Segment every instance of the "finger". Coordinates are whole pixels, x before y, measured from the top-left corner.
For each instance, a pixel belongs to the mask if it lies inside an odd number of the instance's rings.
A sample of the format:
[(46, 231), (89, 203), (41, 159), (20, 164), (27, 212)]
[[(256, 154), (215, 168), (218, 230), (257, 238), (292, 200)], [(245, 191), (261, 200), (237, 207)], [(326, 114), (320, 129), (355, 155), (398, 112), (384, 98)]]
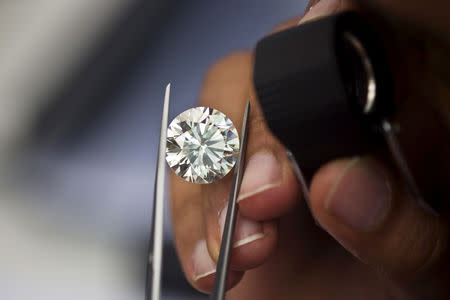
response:
[[(296, 183), (287, 161), (284, 149), (274, 137), (268, 131), (255, 97), (249, 96), (252, 57), (250, 53), (241, 52), (226, 57), (214, 65), (208, 73), (205, 82), (205, 86), (201, 94), (201, 105), (213, 107), (227, 114), (238, 128), (242, 127), (241, 121), (246, 100), (251, 99), (251, 108), (247, 149), (247, 162), (239, 198), (240, 215), (237, 224), (231, 262), (231, 268), (237, 270), (243, 270), (254, 267), (264, 262), (275, 248), (276, 244), (276, 223), (270, 220), (277, 217), (289, 209), (295, 202), (297, 191)], [(218, 259), (219, 250), (231, 185), (232, 176), (230, 174), (221, 180), (212, 184), (202, 186), (202, 197), (204, 201), (204, 210), (206, 222), (206, 232), (209, 251), (214, 260)]]
[[(202, 212), (202, 200), (200, 196), (200, 186), (186, 182), (174, 174), (171, 174), (171, 203), (173, 226), (175, 243), (183, 270), (188, 281), (196, 288), (201, 291), (206, 292), (211, 291), (213, 284), (214, 276), (216, 269), (216, 264), (211, 258), (207, 250), (204, 228), (204, 222)], [(230, 287), (236, 284), (242, 276), (242, 272), (231, 271), (229, 274), (228, 283)]]
[(312, 211), (322, 226), (338, 241), (348, 250), (363, 261), (399, 279), (409, 279), (424, 276), (434, 267), (438, 267), (448, 270), (448, 263), (444, 264), (442, 259), (447, 247), (448, 237), (448, 225), (445, 218), (432, 215), (421, 208), (409, 195), (397, 179), (398, 177), (384, 165), (369, 158), (341, 159), (331, 163), (319, 170), (313, 180), (311, 190), (311, 199)]

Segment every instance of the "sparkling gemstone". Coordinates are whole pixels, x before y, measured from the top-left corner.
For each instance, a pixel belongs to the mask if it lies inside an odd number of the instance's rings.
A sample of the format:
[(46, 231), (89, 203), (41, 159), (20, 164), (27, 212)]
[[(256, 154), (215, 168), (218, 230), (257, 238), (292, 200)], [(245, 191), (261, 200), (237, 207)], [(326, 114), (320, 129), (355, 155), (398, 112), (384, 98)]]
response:
[(218, 110), (206, 107), (196, 107), (187, 110), (180, 114), (170, 123), (167, 133), (167, 137), (166, 160), (173, 171), (182, 178), (187, 181), (195, 183), (203, 184), (215, 182), (226, 175), (233, 167), (237, 159), (239, 151), (239, 138), (235, 127), (230, 119), (224, 114)]

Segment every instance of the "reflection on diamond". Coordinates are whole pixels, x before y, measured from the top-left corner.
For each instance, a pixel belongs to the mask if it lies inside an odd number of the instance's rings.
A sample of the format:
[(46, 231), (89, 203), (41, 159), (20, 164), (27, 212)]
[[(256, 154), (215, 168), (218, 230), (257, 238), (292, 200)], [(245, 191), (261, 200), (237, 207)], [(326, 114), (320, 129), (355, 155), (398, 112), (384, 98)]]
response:
[(239, 138), (235, 127), (230, 119), (225, 115), (219, 111), (208, 107), (196, 107), (185, 111), (176, 117), (169, 125), (167, 135), (167, 140), (166, 159), (169, 165), (175, 173), (185, 180), (190, 182), (203, 184), (210, 183), (218, 180), (227, 174), (233, 167), (237, 159), (239, 150)]

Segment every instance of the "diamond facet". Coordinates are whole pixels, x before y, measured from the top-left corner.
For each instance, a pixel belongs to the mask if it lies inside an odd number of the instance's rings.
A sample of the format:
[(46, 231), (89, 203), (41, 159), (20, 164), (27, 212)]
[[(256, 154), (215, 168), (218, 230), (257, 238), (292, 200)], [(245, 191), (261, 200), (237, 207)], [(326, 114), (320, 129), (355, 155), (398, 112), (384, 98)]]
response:
[(239, 139), (237, 131), (232, 122), (226, 115), (216, 109), (205, 107), (196, 107), (187, 110), (180, 114), (170, 123), (167, 133), (167, 137), (166, 160), (173, 171), (182, 178), (187, 181), (195, 183), (204, 184), (215, 182), (226, 175), (233, 167), (237, 159), (239, 151)]

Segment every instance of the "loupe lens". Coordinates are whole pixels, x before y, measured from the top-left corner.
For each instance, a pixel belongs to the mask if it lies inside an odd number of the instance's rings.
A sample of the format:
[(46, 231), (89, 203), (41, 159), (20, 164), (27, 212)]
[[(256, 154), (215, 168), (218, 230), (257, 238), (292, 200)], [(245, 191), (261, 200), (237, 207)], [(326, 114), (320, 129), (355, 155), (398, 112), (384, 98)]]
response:
[(359, 40), (350, 33), (345, 32), (339, 42), (338, 49), (338, 57), (343, 84), (352, 106), (355, 107), (358, 112), (364, 114), (370, 114), (373, 110), (376, 93), (376, 84), (372, 65), (363, 46)]

